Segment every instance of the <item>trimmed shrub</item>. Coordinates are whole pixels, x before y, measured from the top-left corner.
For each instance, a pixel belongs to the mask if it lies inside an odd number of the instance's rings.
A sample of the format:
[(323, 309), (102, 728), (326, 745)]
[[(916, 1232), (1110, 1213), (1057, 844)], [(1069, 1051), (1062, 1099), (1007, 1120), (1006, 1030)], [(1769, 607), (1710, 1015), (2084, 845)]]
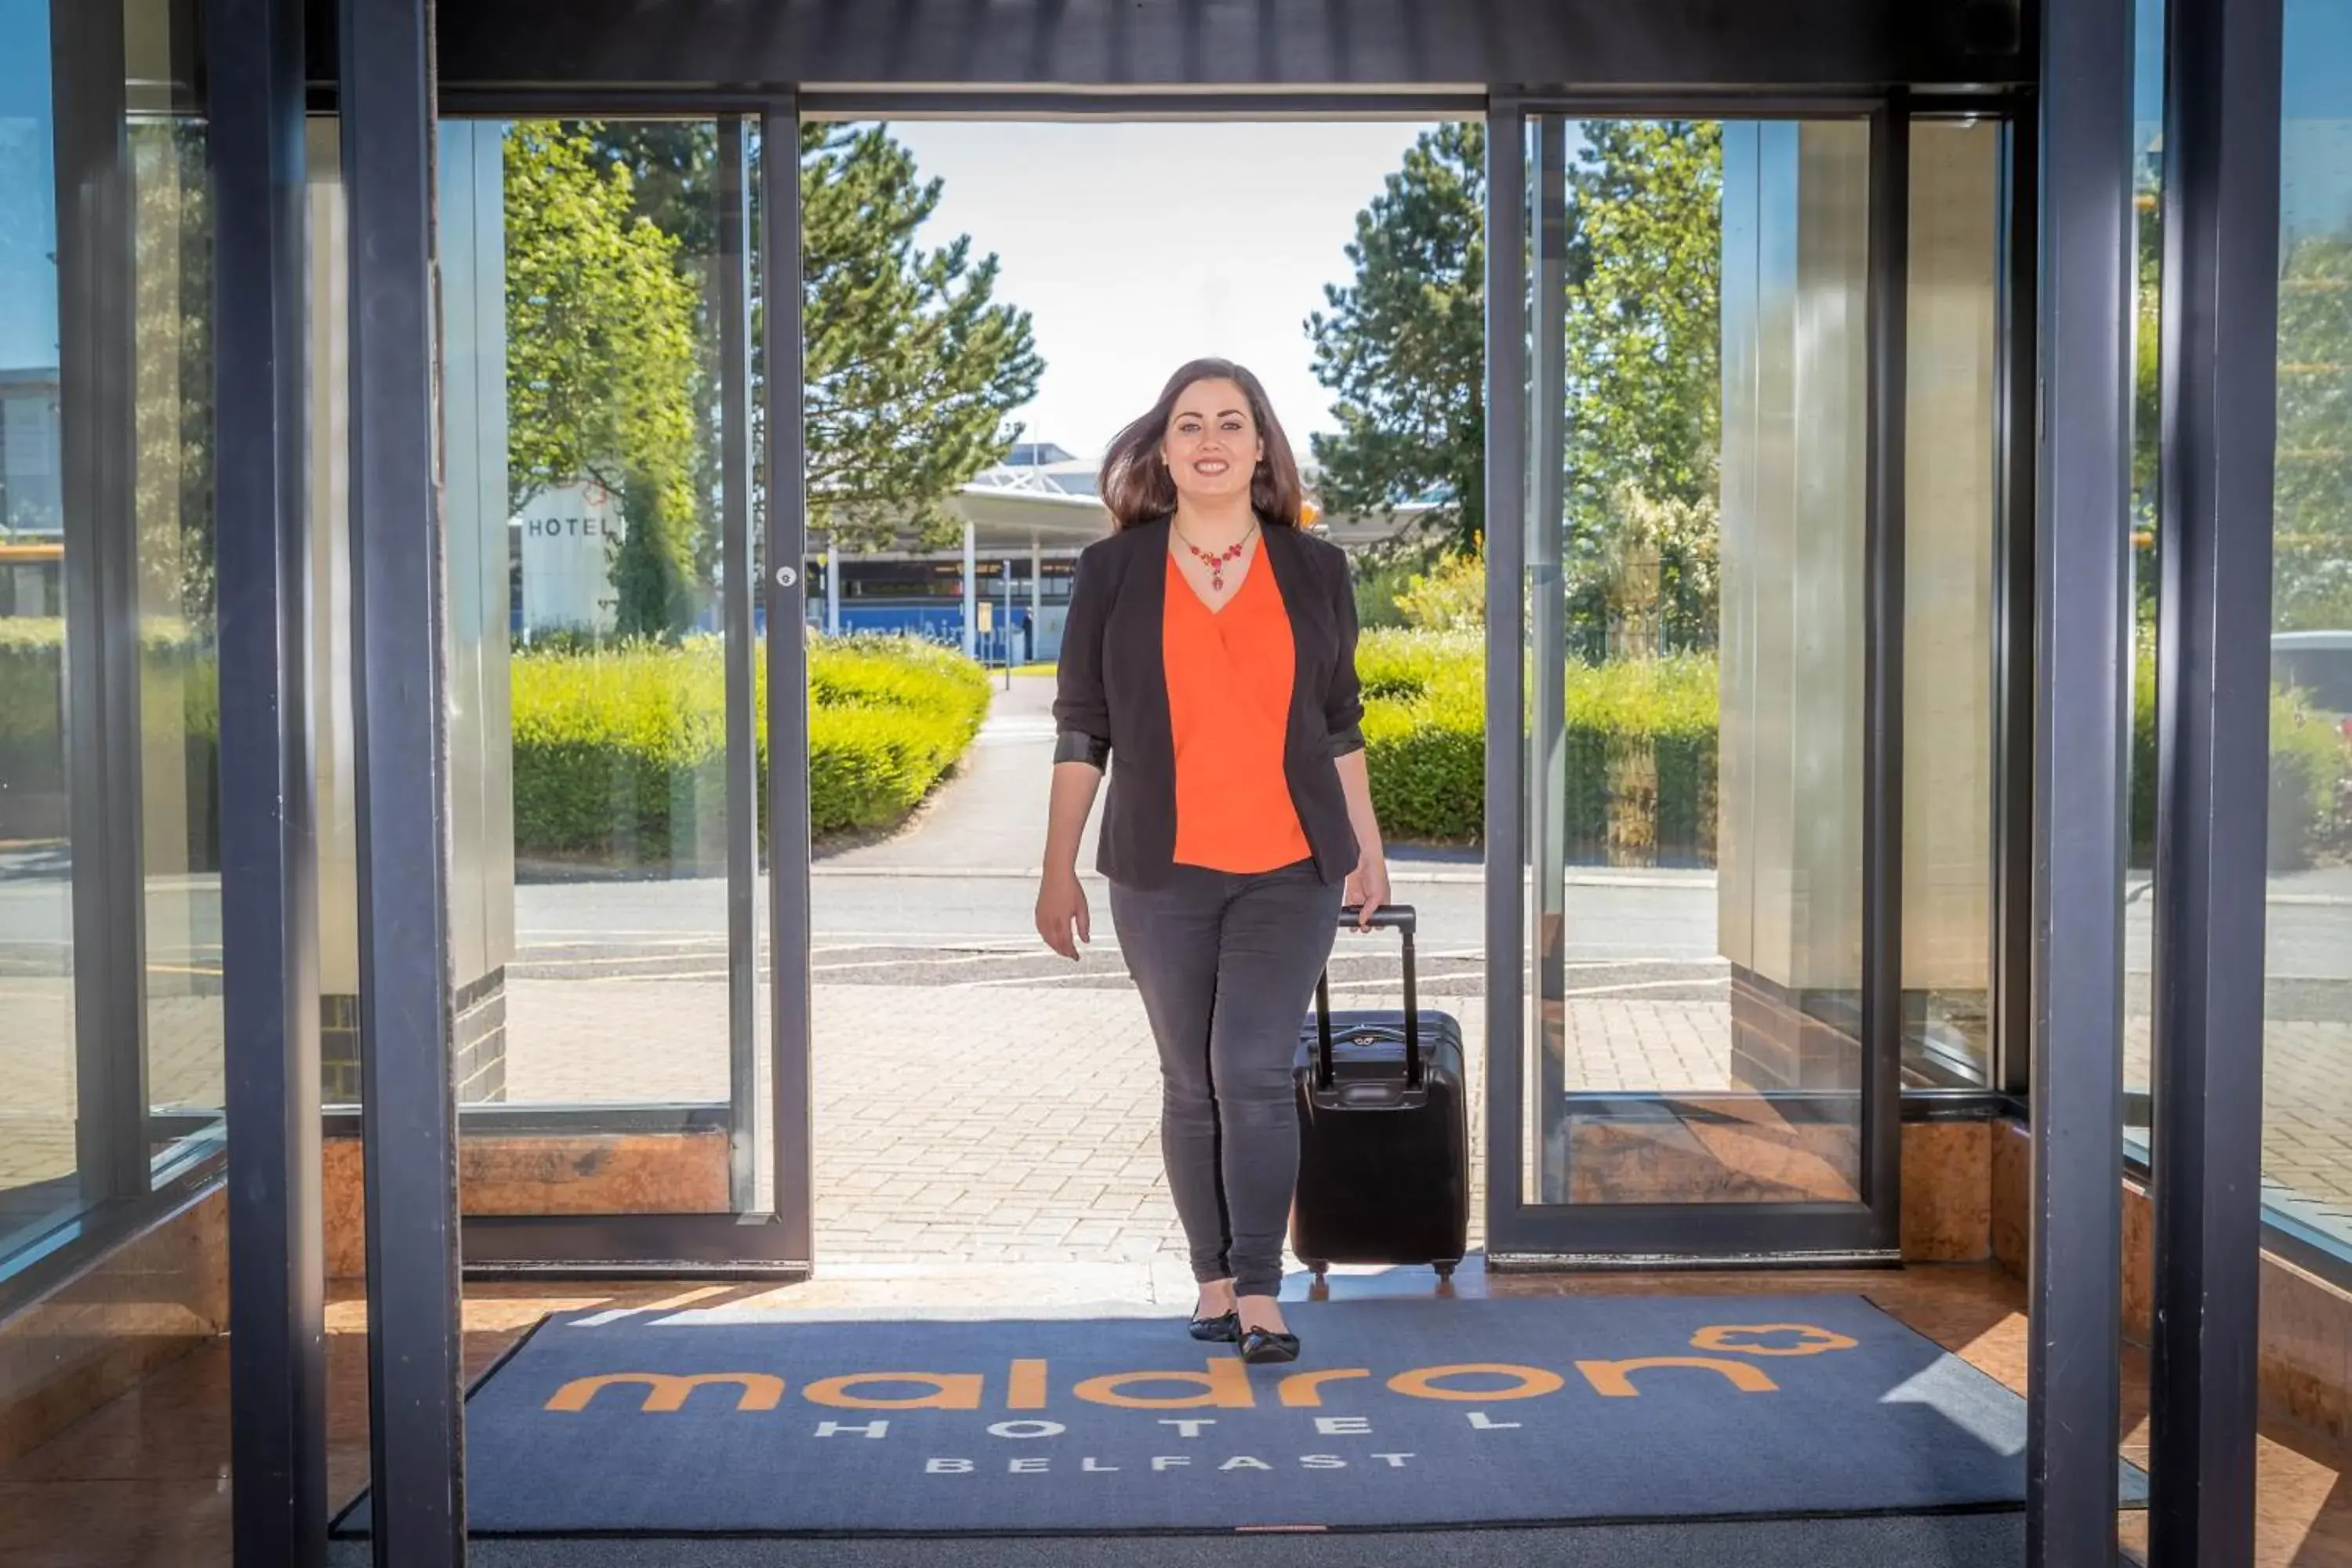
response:
[(65, 790), (62, 672), (62, 621), (52, 618), (0, 618), (0, 775), (11, 792), (57, 795)]
[(1358, 672), (1365, 698), (1363, 730), (1371, 795), (1385, 835), (1400, 840), (1475, 842), (1481, 837), (1484, 818), (1484, 668), (1480, 640), (1475, 633), (1366, 631), (1359, 641)]
[[(1579, 863), (1712, 865), (1715, 847), (1717, 694), (1716, 662), (1702, 655), (1570, 667), (1563, 699), (1566, 718), (1564, 776), (1549, 786), (1566, 791), (1567, 853)], [(1359, 644), (1358, 671), (1365, 692), (1367, 761), (1374, 802), (1385, 832), (1400, 840), (1475, 842), (1482, 836), (1484, 817), (1484, 654), (1476, 632), (1365, 632)]]
[(637, 642), (581, 652), (515, 652), (510, 663), (513, 801), (516, 852), (529, 858), (586, 859), (609, 868), (712, 868), (724, 865), (724, 668), (719, 642), (704, 637), (676, 647)]
[(1565, 850), (1571, 862), (1630, 866), (1715, 864), (1719, 699), (1717, 663), (1712, 656), (1685, 653), (1651, 658), (1616, 660), (1596, 665), (1570, 664), (1565, 680), (1565, 776), (1555, 787), (1565, 789)]
[[(866, 637), (817, 640), (811, 650), (810, 776), (812, 830), (820, 834), (887, 826), (903, 818), (969, 748), (990, 702), (986, 671), (978, 664), (953, 651), (911, 638)], [(766, 750), (763, 730), (761, 746), (763, 777)]]
[(2144, 634), (2135, 662), (2133, 687), (2132, 740), (2128, 785), (2128, 819), (2129, 861), (2134, 868), (2153, 868), (2155, 849), (2158, 749), (2157, 660), (2150, 635)]
[[(0, 617), (0, 837), (45, 837), (67, 831), (68, 782), (64, 713), (64, 622), (56, 617)], [(176, 621), (153, 617), (142, 626), (143, 767), (150, 770), (177, 766), (184, 770), (190, 823), (187, 869), (212, 870), (217, 844), (216, 765), (218, 715), (216, 664), (212, 653)]]
[[(719, 643), (705, 637), (673, 645), (648, 642), (516, 649), (510, 662), (515, 848), (524, 858), (589, 863), (604, 869), (715, 869), (725, 865), (724, 668)], [(811, 641), (810, 765), (813, 830), (818, 834), (888, 826), (910, 810), (969, 748), (989, 705), (986, 671), (956, 652), (909, 638), (866, 637)], [(0, 618), (0, 775), (15, 801), (49, 800), (48, 816), (60, 813), (66, 783), (60, 680), (63, 626), (58, 619)], [(171, 743), (184, 743), (191, 800), (216, 813), (217, 679), (213, 657), (175, 626), (156, 626), (144, 639), (150, 767)], [(760, 777), (765, 782), (764, 670), (755, 697)], [(177, 688), (177, 712), (153, 700)]]
[(2312, 711), (2301, 697), (2282, 689), (2273, 693), (2271, 717), (2268, 837), (2268, 868), (2276, 872), (2307, 868), (2322, 857), (2341, 858), (2352, 847), (2352, 823), (2344, 817), (2347, 775), (2352, 773), (2352, 745), (2330, 721)]
[[(700, 637), (677, 647), (643, 643), (582, 652), (516, 654), (512, 664), (516, 841), (519, 854), (542, 858), (591, 858), (604, 867), (714, 868), (724, 864), (724, 668), (719, 642)], [(890, 826), (910, 810), (968, 748), (987, 709), (985, 671), (955, 653), (909, 638), (812, 639), (809, 724), (812, 830), (818, 835)], [(760, 792), (764, 811), (767, 751), (764, 663), (754, 683)]]
[[(2303, 869), (2319, 861), (2352, 858), (2352, 745), (2336, 727), (2292, 691), (2274, 689), (2271, 701), (2267, 868), (2273, 871)], [(2131, 862), (2136, 868), (2152, 869), (2156, 857), (2158, 784), (2157, 657), (2151, 639), (2144, 635), (2135, 660), (2131, 770), (2129, 793)]]

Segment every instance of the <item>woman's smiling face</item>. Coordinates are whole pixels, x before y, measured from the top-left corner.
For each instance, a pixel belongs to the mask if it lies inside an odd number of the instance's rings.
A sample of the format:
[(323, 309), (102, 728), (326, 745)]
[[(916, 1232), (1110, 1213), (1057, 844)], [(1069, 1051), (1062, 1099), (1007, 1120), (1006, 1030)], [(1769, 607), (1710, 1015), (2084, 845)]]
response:
[(1234, 381), (1208, 378), (1186, 387), (1176, 401), (1162, 444), (1162, 454), (1179, 496), (1202, 502), (1225, 501), (1237, 495), (1246, 497), (1264, 448), (1246, 394)]

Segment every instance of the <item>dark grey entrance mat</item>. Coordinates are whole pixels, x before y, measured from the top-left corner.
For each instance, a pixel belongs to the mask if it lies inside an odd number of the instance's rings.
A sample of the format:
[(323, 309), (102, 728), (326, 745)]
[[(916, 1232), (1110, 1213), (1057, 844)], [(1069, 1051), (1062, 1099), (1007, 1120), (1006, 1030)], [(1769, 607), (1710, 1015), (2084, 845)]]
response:
[[(1916, 1513), (2019, 1507), (2024, 1496), (2025, 1405), (2015, 1394), (1855, 1296), (1785, 1298), (1585, 1298), (1305, 1303), (1289, 1309), (1307, 1354), (1292, 1367), (1244, 1369), (1226, 1347), (1197, 1344), (1169, 1316), (992, 1317), (938, 1315), (876, 1321), (736, 1311), (575, 1314), (550, 1320), (483, 1384), (467, 1405), (469, 1518), (479, 1535), (1223, 1531)], [(344, 1528), (364, 1531), (363, 1503)]]
[[(2021, 1511), (1952, 1515), (1334, 1534), (1300, 1536), (1223, 1536), (958, 1538), (950, 1547), (935, 1538), (781, 1539), (660, 1538), (477, 1541), (468, 1551), (473, 1568), (936, 1568), (951, 1552), (956, 1568), (1524, 1568), (1534, 1563), (1551, 1568), (2012, 1568), (2025, 1557), (2025, 1527)], [(330, 1547), (330, 1568), (369, 1568), (368, 1544), (352, 1541)]]

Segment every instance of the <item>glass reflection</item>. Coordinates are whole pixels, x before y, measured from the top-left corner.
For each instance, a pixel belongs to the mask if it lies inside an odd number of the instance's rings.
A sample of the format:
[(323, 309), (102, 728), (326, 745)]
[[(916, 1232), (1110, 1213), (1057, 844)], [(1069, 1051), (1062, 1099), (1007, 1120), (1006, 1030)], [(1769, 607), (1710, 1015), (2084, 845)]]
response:
[(75, 1133), (78, 1084), (71, 956), (73, 921), (64, 675), (65, 571), (69, 542), (62, 489), (60, 370), (51, 56), (47, 0), (0, 0), (0, 1258), (80, 1204)]
[(2161, 307), (2161, 121), (2164, 85), (2164, 0), (2137, 0), (2133, 133), (2137, 250), (2134, 299), (2131, 505), (2134, 624), (2131, 745), (2128, 759), (2128, 857), (2126, 879), (2125, 1086), (2126, 1139), (2145, 1152), (2151, 1119), (2153, 910), (2157, 784), (2156, 641), (2160, 578), (2157, 532), (2160, 447), (2159, 363)]
[(1538, 927), (1531, 1201), (1553, 1203), (1851, 1201), (1858, 1196), (1859, 1139), (1868, 131), (1864, 122), (1588, 122), (1559, 128), (1565, 176), (1551, 183), (1561, 255), (1538, 276), (1561, 295), (1536, 311), (1559, 321), (1567, 402), (1560, 483), (1539, 472), (1529, 555), (1533, 595)]
[(2263, 1172), (2272, 1202), (2336, 1242), (2352, 1247), (2352, 1085), (2342, 1067), (2352, 1047), (2352, 8), (2321, 0), (2289, 0), (2285, 12), (2273, 576), (2264, 1061), (2265, 1115)]
[(186, 37), (175, 43), (167, 7), (133, 2), (127, 15), (129, 146), (133, 189), (135, 519), (140, 626), (142, 862), (145, 886), (145, 990), (149, 1099), (156, 1119), (151, 1135), (159, 1159), (219, 1131), (223, 1088), (217, 752), (218, 688), (215, 635), (213, 472), (212, 251), (204, 121), (185, 76)]
[(1915, 121), (1912, 127), (1906, 385), (1903, 986), (1904, 1080), (1938, 1088), (1977, 1086), (1988, 1081), (1992, 1043), (1996, 533), (1998, 487), (1996, 431), (2002, 128), (1997, 121)]

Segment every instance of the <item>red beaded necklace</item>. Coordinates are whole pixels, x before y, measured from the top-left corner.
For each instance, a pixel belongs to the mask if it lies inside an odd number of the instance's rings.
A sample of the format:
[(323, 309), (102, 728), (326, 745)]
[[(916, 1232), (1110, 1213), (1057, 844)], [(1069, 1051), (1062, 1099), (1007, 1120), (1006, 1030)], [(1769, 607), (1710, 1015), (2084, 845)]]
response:
[(1211, 574), (1211, 587), (1213, 592), (1223, 592), (1224, 585), (1222, 573), (1225, 565), (1239, 559), (1258, 530), (1254, 522), (1242, 539), (1223, 550), (1215, 552), (1204, 552), (1178, 533), (1177, 538), (1193, 556), (1207, 566)]

